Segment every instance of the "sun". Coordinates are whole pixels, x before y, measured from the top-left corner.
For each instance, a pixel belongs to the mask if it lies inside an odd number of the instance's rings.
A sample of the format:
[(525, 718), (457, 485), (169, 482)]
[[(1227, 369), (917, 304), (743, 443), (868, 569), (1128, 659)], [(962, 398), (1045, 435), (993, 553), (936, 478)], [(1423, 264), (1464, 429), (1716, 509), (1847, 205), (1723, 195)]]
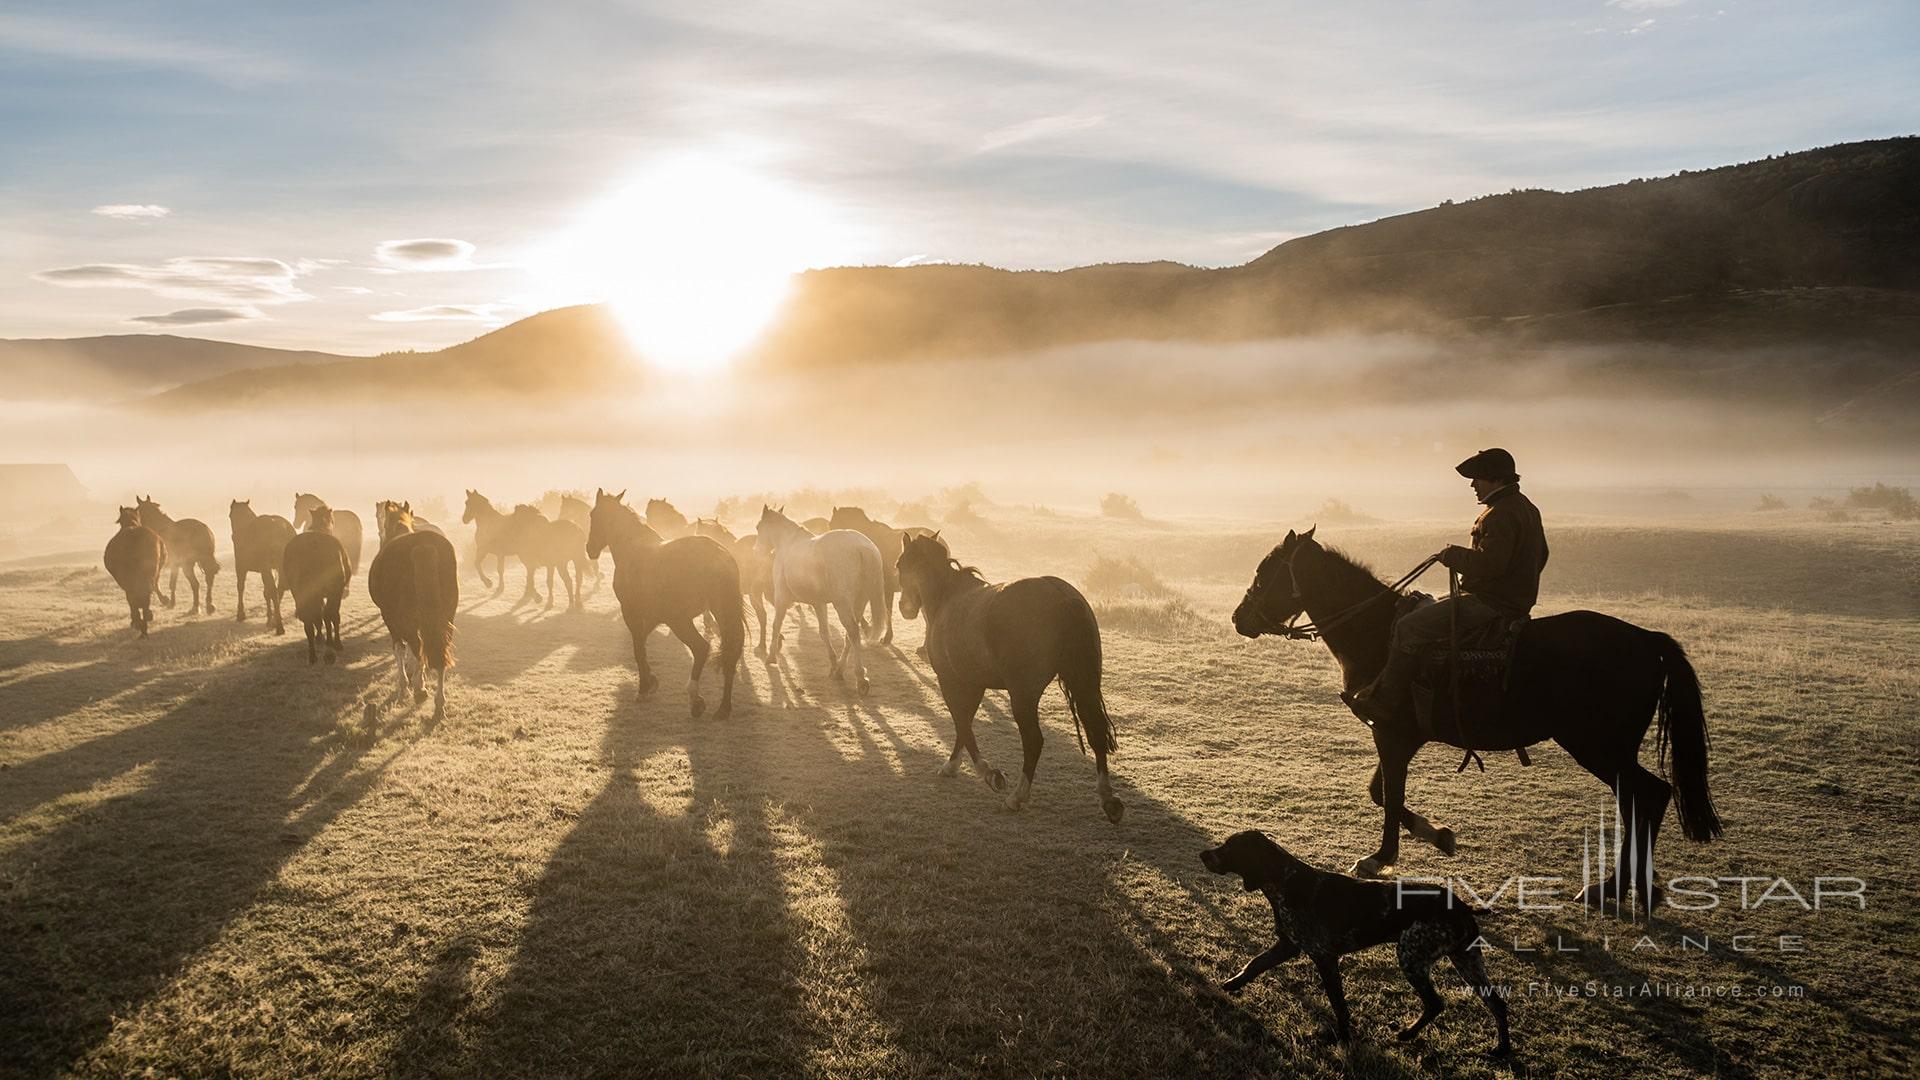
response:
[(561, 290), (606, 301), (613, 307), (633, 346), (652, 367), (681, 372), (713, 371), (725, 366), (765, 329), (788, 292), (794, 273), (830, 262), (836, 235), (823, 205), (778, 178), (712, 158), (684, 156), (657, 162), (585, 211), (578, 223), (543, 254), (543, 275)]

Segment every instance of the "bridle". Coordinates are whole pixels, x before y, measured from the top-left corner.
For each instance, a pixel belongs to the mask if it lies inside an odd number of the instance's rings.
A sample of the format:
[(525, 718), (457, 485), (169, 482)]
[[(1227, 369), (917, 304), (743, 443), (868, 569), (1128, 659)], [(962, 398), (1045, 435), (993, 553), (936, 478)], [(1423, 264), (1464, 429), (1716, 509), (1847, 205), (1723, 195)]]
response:
[(1398, 596), (1403, 589), (1440, 560), (1439, 553), (1428, 557), (1392, 584), (1383, 587), (1382, 591), (1347, 607), (1325, 620), (1310, 620), (1302, 625), (1295, 622), (1306, 614), (1304, 598), (1294, 567), (1294, 560), (1299, 555), (1300, 545), (1284, 561), (1293, 600), (1302, 601), (1300, 608), (1282, 627), (1269, 632), (1288, 639), (1310, 641), (1323, 639), (1325, 633), (1348, 622), (1379, 601), (1390, 596)]

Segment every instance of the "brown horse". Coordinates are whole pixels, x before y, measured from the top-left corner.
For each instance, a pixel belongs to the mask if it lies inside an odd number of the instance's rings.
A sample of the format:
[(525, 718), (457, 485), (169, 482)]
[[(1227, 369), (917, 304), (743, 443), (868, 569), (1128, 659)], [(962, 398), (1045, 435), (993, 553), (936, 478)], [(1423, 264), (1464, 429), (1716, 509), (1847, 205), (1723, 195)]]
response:
[(306, 529), (287, 542), (283, 562), (283, 580), (293, 597), (296, 615), (305, 629), (310, 665), (317, 663), (316, 643), (325, 642), (327, 664), (332, 665), (341, 649), (340, 620), (341, 602), (354, 569), (347, 547), (334, 533), (340, 513), (318, 502), (310, 509)]
[(1099, 800), (1109, 821), (1119, 823), (1125, 807), (1112, 793), (1106, 758), (1116, 747), (1113, 726), (1101, 693), (1102, 647), (1096, 617), (1082, 594), (1065, 580), (1048, 576), (989, 585), (976, 568), (960, 564), (937, 536), (909, 539), (899, 559), (902, 614), (911, 619), (924, 609), (929, 657), (956, 728), (955, 746), (938, 775), (956, 776), (963, 749), (991, 790), (1005, 789), (1005, 775), (984, 763), (974, 738), (972, 722), (987, 689), (1005, 689), (1021, 736), (1024, 755), (1022, 780), (1004, 802), (1009, 809), (1019, 810), (1029, 798), (1044, 739), (1039, 722), (1039, 702), (1057, 677), (1083, 743), (1093, 746)]
[[(591, 530), (591, 505), (582, 499), (569, 494), (561, 494), (555, 519), (573, 524), (579, 528), (583, 537)], [(591, 559), (587, 564), (592, 573), (597, 591), (602, 579), (602, 567), (599, 559)]]
[(870, 517), (863, 508), (852, 506), (832, 508), (829, 524), (831, 529), (850, 529), (868, 537), (880, 551), (886, 575), (886, 612), (873, 612), (873, 628), (878, 630), (884, 620), (885, 630), (878, 639), (879, 644), (890, 644), (893, 636), (891, 613), (894, 595), (899, 591), (899, 577), (896, 563), (904, 548), (904, 541), (909, 536), (932, 537), (933, 530), (917, 528), (898, 529)]
[[(361, 519), (352, 511), (342, 509), (333, 511), (333, 533), (341, 543), (348, 557), (352, 573), (357, 573), (362, 563), (364, 531)], [(296, 493), (294, 501), (294, 510), (292, 518), (298, 529), (304, 531), (312, 527), (314, 509), (329, 506), (325, 501), (310, 493)]]
[[(376, 540), (378, 545), (384, 545), (389, 531), (389, 522), (385, 519), (390, 507), (397, 509), (402, 504), (389, 500), (375, 503)], [(435, 524), (424, 518), (410, 515), (411, 531), (444, 536), (443, 530)]]
[(170, 608), (175, 606), (178, 581), (183, 568), (192, 592), (191, 614), (201, 614), (202, 585), (194, 570), (197, 566), (205, 577), (205, 614), (213, 615), (212, 585), (220, 566), (215, 554), (215, 540), (210, 528), (198, 519), (170, 519), (150, 496), (137, 499), (136, 506), (143, 524), (157, 532), (165, 542), (169, 555), (169, 591), (163, 602)]
[(282, 586), (275, 577), (282, 569), (285, 546), (294, 536), (293, 525), (279, 515), (258, 515), (250, 508), (250, 500), (236, 500), (230, 504), (230, 520), (234, 553), (237, 601), (236, 621), (245, 621), (244, 597), (246, 578), (249, 573), (257, 573), (261, 579), (269, 627), (276, 634), (285, 634), (285, 627), (282, 612)]
[(665, 540), (672, 540), (687, 536), (694, 535), (694, 530), (686, 518), (669, 501), (662, 499), (649, 499), (645, 511), (645, 522)]
[(645, 643), (653, 628), (664, 623), (692, 654), (692, 665), (687, 690), (691, 716), (698, 718), (705, 709), (698, 683), (711, 651), (706, 639), (693, 625), (694, 616), (704, 613), (714, 618), (719, 628), (722, 699), (714, 718), (725, 719), (731, 715), (733, 686), (743, 650), (745, 632), (739, 571), (732, 556), (714, 539), (695, 535), (661, 543), (633, 509), (623, 504), (624, 494), (597, 492), (586, 549), (595, 559), (603, 549), (612, 548), (614, 564), (614, 591), (631, 634), (639, 680), (637, 693), (642, 699), (659, 684), (647, 661)]
[(530, 599), (538, 602), (541, 598), (534, 584), (534, 571), (545, 568), (547, 589), (544, 609), (551, 609), (555, 598), (554, 577), (556, 569), (569, 594), (569, 609), (577, 609), (581, 604), (579, 591), (588, 561), (585, 531), (569, 521), (549, 521), (534, 505), (520, 504), (509, 517), (508, 534), (516, 546), (516, 552), (526, 570), (526, 591), (516, 605)]
[(377, 519), (383, 523), (382, 543), (368, 570), (368, 593), (380, 611), (393, 643), (400, 694), (412, 691), (416, 703), (425, 700), (424, 674), (428, 668), (436, 672), (434, 722), (444, 719), (446, 670), (452, 666), (453, 621), (459, 602), (456, 557), (452, 544), (441, 534), (415, 531), (409, 504), (389, 501), (378, 504)]
[(125, 594), (133, 627), (142, 639), (146, 637), (153, 618), (151, 600), (157, 591), (160, 568), (167, 563), (167, 548), (164, 539), (154, 530), (143, 525), (140, 511), (134, 507), (120, 507), (118, 517), (119, 529), (105, 546), (104, 561), (107, 570)]
[(696, 535), (708, 537), (722, 544), (732, 555), (739, 570), (743, 597), (748, 601), (757, 621), (759, 638), (753, 653), (757, 656), (765, 656), (767, 645), (767, 605), (771, 603), (773, 571), (771, 556), (759, 550), (756, 536), (736, 537), (716, 519), (700, 518), (694, 524)]
[[(467, 489), (461, 522), (475, 527), (475, 570), (483, 586), (492, 587), (496, 597), (505, 589), (504, 571), (507, 557), (518, 555), (517, 539), (513, 535), (513, 525), (510, 515), (498, 510), (487, 497), (472, 489)], [(495, 559), (497, 583), (489, 581), (484, 571), (484, 564), (489, 555)], [(528, 573), (531, 588), (531, 568)]]

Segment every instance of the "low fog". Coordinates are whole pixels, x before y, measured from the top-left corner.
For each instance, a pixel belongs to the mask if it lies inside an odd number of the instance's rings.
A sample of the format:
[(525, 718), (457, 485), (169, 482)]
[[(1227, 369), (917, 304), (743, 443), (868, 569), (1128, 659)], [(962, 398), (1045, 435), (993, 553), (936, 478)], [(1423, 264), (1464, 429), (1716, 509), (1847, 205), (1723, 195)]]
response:
[[(1509, 446), (1551, 513), (1626, 516), (1749, 511), (1761, 492), (1804, 506), (1809, 497), (1875, 481), (1913, 484), (1920, 441), (1904, 409), (1889, 417), (1819, 386), (1820, 357), (1566, 350), (1517, 356), (1403, 336), (1200, 346), (1140, 342), (1067, 348), (998, 358), (645, 378), (612, 395), (587, 386), (542, 396), (427, 395), (380, 399), (343, 386), (334, 396), (202, 411), (161, 408), (146, 400), (94, 403), (0, 402), (0, 461), (66, 463), (99, 506), (151, 493), (173, 512), (223, 521), (228, 498), (252, 498), (260, 509), (287, 514), (294, 491), (315, 491), (338, 506), (361, 508), (384, 496), (457, 507), (462, 490), (475, 487), (504, 505), (557, 489), (627, 488), (634, 497), (669, 497), (687, 514), (711, 514), (721, 498), (836, 496), (878, 504), (923, 503), (933, 514), (960, 488), (1002, 503), (1094, 512), (1106, 492), (1131, 495), (1150, 517), (1200, 516), (1290, 522), (1337, 498), (1359, 514), (1386, 520), (1465, 516), (1472, 503), (1450, 466), (1483, 445)], [(6, 527), (15, 536), (46, 525), (46, 516), (16, 504)]]

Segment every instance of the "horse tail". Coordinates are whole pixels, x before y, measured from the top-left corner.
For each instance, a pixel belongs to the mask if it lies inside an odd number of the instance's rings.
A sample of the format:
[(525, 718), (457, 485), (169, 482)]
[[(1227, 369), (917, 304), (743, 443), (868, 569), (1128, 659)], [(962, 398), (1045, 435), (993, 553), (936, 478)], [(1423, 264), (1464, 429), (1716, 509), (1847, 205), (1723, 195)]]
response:
[(1668, 768), (1668, 753), (1671, 749), (1671, 773), (1678, 816), (1685, 836), (1696, 841), (1706, 841), (1722, 835), (1723, 829), (1708, 788), (1709, 741), (1697, 676), (1682, 647), (1670, 635), (1655, 633), (1666, 678), (1658, 706), (1657, 756), (1664, 771)]
[(721, 662), (725, 665), (737, 664), (743, 654), (746, 635), (745, 608), (737, 565), (729, 552), (725, 565), (734, 573), (720, 575), (723, 579), (714, 590), (708, 606), (718, 623), (721, 648)]
[(1071, 596), (1070, 617), (1063, 633), (1059, 679), (1076, 725), (1076, 736), (1084, 754), (1090, 739), (1098, 752), (1109, 753), (1118, 750), (1113, 721), (1106, 709), (1101, 688), (1103, 654), (1096, 617), (1083, 596), (1067, 585), (1066, 590)]
[[(873, 549), (874, 560), (871, 566), (873, 573), (870, 581), (862, 582), (868, 590), (873, 614), (873, 630), (878, 633), (883, 626), (891, 626), (891, 611), (886, 586), (885, 561), (878, 553), (878, 547), (874, 544)], [(862, 556), (863, 566), (866, 565), (867, 552), (863, 549)]]
[(438, 545), (426, 542), (416, 542), (411, 558), (416, 626), (427, 665), (431, 670), (442, 671), (453, 666), (452, 653), (453, 628), (450, 616), (443, 614), (440, 577), (444, 554)]

